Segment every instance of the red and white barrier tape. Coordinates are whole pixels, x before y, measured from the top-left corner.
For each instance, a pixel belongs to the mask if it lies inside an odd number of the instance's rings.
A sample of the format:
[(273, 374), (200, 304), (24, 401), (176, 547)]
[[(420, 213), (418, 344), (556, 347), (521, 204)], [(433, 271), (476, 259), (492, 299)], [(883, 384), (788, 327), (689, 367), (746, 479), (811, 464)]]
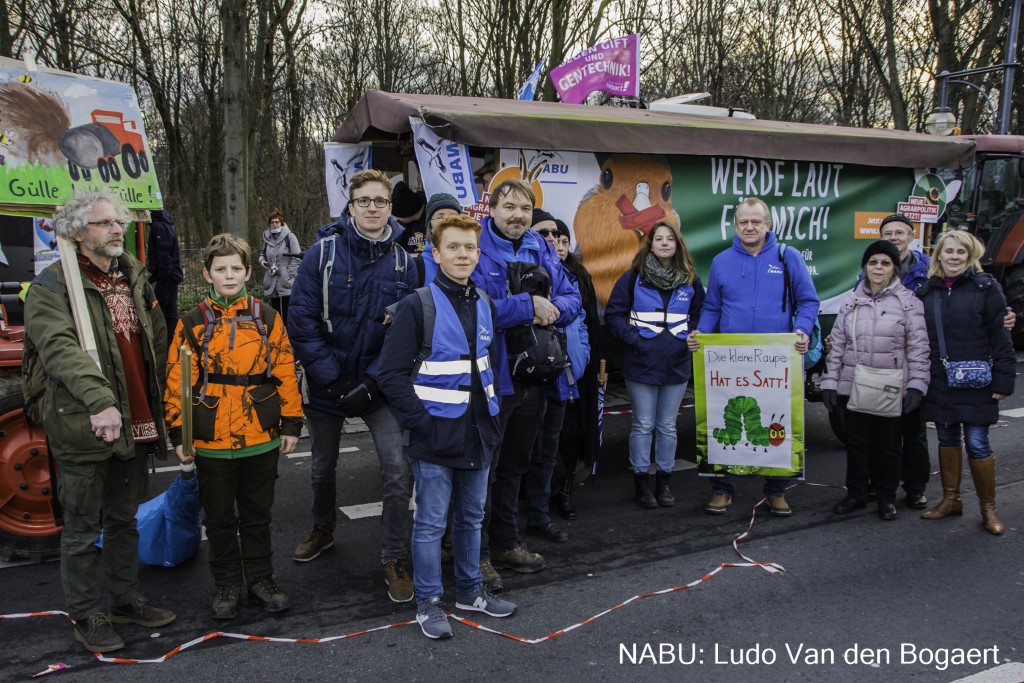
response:
[[(451, 618), (469, 627), (526, 644), (537, 644), (556, 638), (588, 624), (636, 601), (690, 589), (708, 581), (724, 569), (731, 568), (759, 567), (771, 574), (778, 574), (786, 570), (776, 562), (758, 562), (744, 555), (739, 548), (739, 543), (749, 538), (756, 518), (758, 508), (766, 504), (766, 498), (753, 505), (750, 521), (746, 529), (732, 541), (733, 549), (745, 562), (723, 563), (698, 579), (684, 585), (635, 595), (599, 613), (565, 628), (538, 638), (528, 638), (493, 629), (460, 615), (450, 614)], [(177, 646), (160, 657), (152, 659), (136, 659), (95, 655), (98, 661), (117, 664), (155, 664), (164, 662), (183, 651), (202, 643), (219, 637), (250, 641), (305, 644), (317, 644), (352, 638), (360, 635), (397, 628), (415, 623), (413, 619), (345, 634), (320, 638), (294, 638), (272, 637), (215, 631)], [(0, 615), (0, 621), (35, 617), (60, 616), (70, 619), (65, 611), (48, 611)], [(833, 485), (800, 482), (791, 486), (810, 486), (832, 488), (844, 488)]]

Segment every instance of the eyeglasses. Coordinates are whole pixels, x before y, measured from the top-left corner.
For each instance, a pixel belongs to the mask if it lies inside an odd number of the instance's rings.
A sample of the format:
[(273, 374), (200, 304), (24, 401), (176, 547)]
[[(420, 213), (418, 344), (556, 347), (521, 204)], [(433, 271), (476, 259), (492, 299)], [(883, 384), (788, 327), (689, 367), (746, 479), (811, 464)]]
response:
[(120, 227), (121, 229), (125, 229), (129, 221), (117, 219), (106, 219), (108, 220), (96, 221), (87, 221), (87, 224), (107, 229), (111, 229), (115, 227), (115, 225)]
[(546, 238), (549, 237), (556, 237), (560, 234), (557, 229), (541, 229), (536, 231), (540, 235)]
[(364, 209), (369, 207), (371, 203), (377, 208), (384, 208), (390, 205), (392, 202), (388, 199), (381, 197), (370, 198), (368, 197), (358, 197), (350, 200), (350, 204), (354, 204), (359, 207)]

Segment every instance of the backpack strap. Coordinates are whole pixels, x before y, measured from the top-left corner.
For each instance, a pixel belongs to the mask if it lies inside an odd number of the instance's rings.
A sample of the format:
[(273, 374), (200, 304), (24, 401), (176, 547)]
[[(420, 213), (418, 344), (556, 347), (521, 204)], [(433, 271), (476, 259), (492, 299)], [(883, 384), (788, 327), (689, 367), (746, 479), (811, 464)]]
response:
[(785, 313), (788, 305), (791, 312), (795, 314), (795, 294), (792, 287), (788, 265), (785, 256), (786, 244), (779, 242), (779, 259), (782, 263), (784, 278), (784, 284), (781, 311)]
[(419, 352), (414, 360), (413, 371), (413, 375), (415, 375), (424, 361), (430, 356), (432, 349), (432, 339), (436, 317), (436, 305), (434, 301), (432, 290), (428, 287), (417, 288), (415, 291), (420, 300), (423, 311), (423, 338)]
[(272, 328), (272, 324), (264, 319), (262, 301), (250, 295), (247, 300), (249, 316), (235, 317), (228, 320), (232, 323), (231, 340), (231, 347), (234, 342), (234, 322), (239, 321), (252, 321), (260, 334), (265, 351), (266, 372), (259, 376), (228, 375), (221, 373), (210, 373), (209, 350), (211, 338), (216, 325), (223, 324), (225, 319), (219, 318), (205, 298), (197, 306), (204, 328), (202, 343), (198, 342), (191, 328), (195, 322), (187, 313), (182, 327), (190, 342), (200, 355), (203, 379), (196, 397), (199, 401), (205, 399), (209, 383), (221, 384), (248, 385), (271, 383), (280, 384), (279, 380), (273, 377), (272, 372), (271, 355), (268, 330)]
[(266, 370), (263, 376), (267, 382), (273, 381), (270, 347), (268, 329), (264, 322), (262, 315), (262, 304), (261, 300), (250, 295), (249, 302), (250, 314), (257, 329), (261, 336), (265, 351), (265, 358)]
[[(320, 256), (318, 268), (321, 274), (322, 291), (321, 293), (322, 307), (321, 320), (326, 324), (328, 333), (333, 335), (333, 326), (329, 314), (329, 289), (330, 279), (334, 264), (336, 247), (337, 234), (335, 233), (321, 240), (320, 249)], [(325, 248), (329, 249), (329, 254), (325, 260), (324, 252)]]

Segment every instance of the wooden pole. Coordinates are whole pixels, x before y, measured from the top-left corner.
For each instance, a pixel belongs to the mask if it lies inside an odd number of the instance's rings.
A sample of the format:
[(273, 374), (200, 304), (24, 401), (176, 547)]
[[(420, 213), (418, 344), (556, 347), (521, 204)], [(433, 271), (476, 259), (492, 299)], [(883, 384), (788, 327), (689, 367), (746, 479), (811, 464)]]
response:
[(101, 367), (99, 359), (95, 336), (85, 297), (80, 269), (77, 258), (77, 249), (74, 242), (58, 236), (59, 253), (72, 313), (79, 341), (84, 351)]
[(194, 458), (193, 428), (192, 391), (193, 386), (192, 369), (192, 362), (193, 352), (183, 344), (180, 348), (179, 358), (181, 391), (182, 444), (184, 456), (189, 460)]

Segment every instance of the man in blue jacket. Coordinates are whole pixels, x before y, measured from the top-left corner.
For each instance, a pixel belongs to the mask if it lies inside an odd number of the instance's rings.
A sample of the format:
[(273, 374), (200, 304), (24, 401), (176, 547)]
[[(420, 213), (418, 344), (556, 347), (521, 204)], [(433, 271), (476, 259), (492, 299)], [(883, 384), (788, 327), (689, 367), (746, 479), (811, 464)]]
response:
[(312, 560), (332, 545), (336, 514), (336, 468), (341, 431), (346, 417), (361, 416), (370, 431), (379, 459), (383, 484), (382, 545), (381, 557), (390, 599), (399, 603), (413, 600), (413, 586), (407, 562), (410, 525), (408, 506), (413, 484), (409, 464), (402, 452), (402, 433), (394, 415), (379, 395), (373, 377), (383, 343), (385, 310), (414, 289), (417, 281), (416, 265), (400, 245), (402, 228), (391, 215), (391, 185), (385, 173), (367, 169), (352, 176), (347, 210), (338, 221), (318, 230), (318, 240), (304, 256), (293, 286), (287, 326), (297, 360), (302, 363), (309, 397), (305, 412), (311, 440), (311, 470), (313, 530), (297, 547), (292, 558), (300, 563)]
[[(473, 275), (476, 285), (485, 291), (495, 305), (495, 352), (499, 359), (497, 370), (498, 391), (502, 398), (500, 420), (503, 438), (500, 452), (492, 468), (494, 475), (487, 506), (489, 514), (484, 523), (486, 533), (481, 543), (481, 569), (490, 588), (498, 591), (502, 581), (490, 561), (522, 573), (537, 572), (545, 567), (544, 557), (527, 550), (519, 539), (517, 522), (520, 485), (528, 466), (544, 410), (544, 387), (525, 384), (513, 379), (507, 359), (506, 331), (520, 325), (555, 325), (565, 327), (578, 317), (581, 307), (580, 295), (574, 291), (553, 247), (537, 234), (530, 231), (535, 200), (530, 184), (520, 180), (509, 180), (497, 185), (489, 199), (489, 218), (484, 218), (480, 244), (481, 256)], [(509, 267), (516, 262), (535, 264), (546, 272), (550, 282), (550, 298), (523, 293), (509, 294)]]
[[(735, 231), (732, 246), (716, 256), (713, 261), (698, 326), (688, 337), (688, 347), (695, 352), (699, 347), (697, 338), (700, 333), (797, 333), (796, 350), (803, 355), (807, 350), (809, 341), (808, 334), (813, 328), (819, 309), (819, 300), (805, 263), (797, 250), (788, 248), (784, 251), (785, 267), (780, 258), (779, 243), (771, 229), (770, 209), (760, 198), (746, 198), (738, 205), (734, 215)], [(764, 493), (768, 500), (772, 515), (789, 517), (792, 513), (783, 493), (790, 479), (784, 477), (765, 477)], [(731, 502), (735, 488), (734, 482), (728, 476), (710, 480), (714, 496), (704, 510), (710, 514), (723, 514)], [(784, 272), (788, 269), (795, 310), (782, 306), (785, 284)]]
[[(479, 548), (490, 463), (500, 442), (494, 368), (500, 364), (493, 352), (494, 330), (491, 304), (478, 291), (470, 277), (478, 261), (480, 225), (468, 216), (446, 217), (431, 227), (432, 254), (440, 270), (422, 296), (409, 296), (397, 308), (386, 336), (378, 376), (379, 384), (409, 436), (404, 447), (416, 477), (416, 508), (412, 541), (418, 622), (427, 638), (444, 639), (452, 636), (442, 596), (441, 545), (450, 503), (453, 507), (453, 546), (456, 586), (456, 607), (499, 617), (511, 616), (517, 605), (494, 596), (483, 582), (479, 564)], [(426, 315), (425, 302), (432, 302), (433, 316)]]

